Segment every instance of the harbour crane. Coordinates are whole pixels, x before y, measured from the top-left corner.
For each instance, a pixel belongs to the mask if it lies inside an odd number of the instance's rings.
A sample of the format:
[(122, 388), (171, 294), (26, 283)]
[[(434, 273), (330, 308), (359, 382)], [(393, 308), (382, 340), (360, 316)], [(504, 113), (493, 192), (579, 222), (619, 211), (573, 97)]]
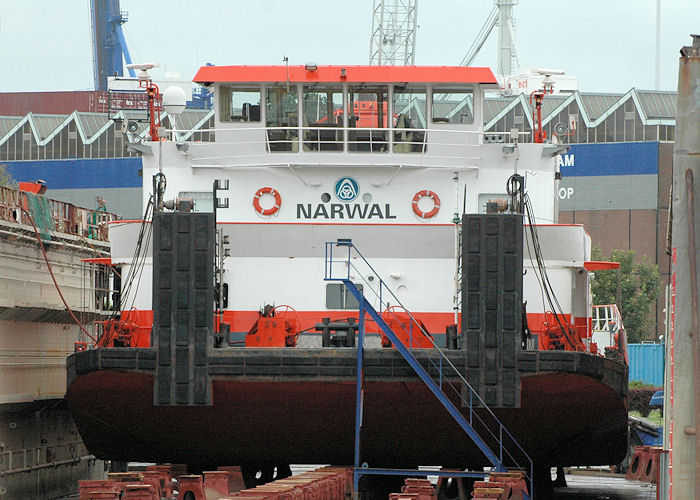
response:
[(372, 16), (373, 20), (372, 35), (370, 41), (369, 65), (397, 65), (410, 66), (415, 64), (416, 33), (417, 23), (417, 0), (374, 0)]
[[(90, 0), (92, 37), (94, 78), (95, 90), (108, 90), (108, 77), (115, 76), (123, 76), (123, 59), (128, 64), (132, 63), (123, 32), (122, 26), (128, 19), (128, 12), (120, 10), (120, 0)], [(132, 78), (136, 76), (134, 69), (129, 69), (129, 74)]]
[(515, 45), (513, 6), (517, 4), (519, 0), (494, 0), (495, 4), (478, 34), (467, 52), (460, 62), (461, 66), (469, 66), (473, 61), (495, 27), (498, 26), (499, 30), (498, 41), (498, 61), (496, 73), (500, 75), (509, 75), (514, 74), (515, 68), (519, 63)]
[[(374, 0), (372, 14), (372, 33), (370, 41), (369, 65), (415, 65), (417, 18), (417, 0)], [(519, 0), (494, 0), (494, 6), (465, 56), (461, 60), (460, 65), (469, 67), (495, 27), (499, 27), (498, 58), (496, 73), (500, 75), (512, 75), (519, 63), (515, 45), (513, 7)]]

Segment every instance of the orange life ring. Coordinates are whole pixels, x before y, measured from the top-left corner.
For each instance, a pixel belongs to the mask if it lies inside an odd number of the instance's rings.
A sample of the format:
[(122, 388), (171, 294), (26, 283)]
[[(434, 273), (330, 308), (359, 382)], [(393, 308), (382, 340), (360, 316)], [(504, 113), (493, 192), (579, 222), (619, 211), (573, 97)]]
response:
[[(424, 190), (417, 192), (413, 198), (412, 205), (414, 213), (419, 217), (424, 219), (428, 219), (433, 217), (439, 212), (440, 206), (440, 200), (437, 194), (429, 190)], [(434, 203), (434, 207), (429, 211), (425, 212), (421, 210), (418, 205), (419, 200), (424, 197), (428, 197), (432, 199)]]
[[(275, 214), (280, 208), (281, 204), (281, 197), (279, 193), (274, 189), (270, 187), (263, 187), (258, 190), (255, 195), (253, 199), (253, 204), (255, 211), (259, 214), (263, 216), (267, 216)], [(260, 198), (266, 194), (271, 194), (275, 199), (275, 203), (272, 207), (267, 209), (263, 209), (260, 203)]]

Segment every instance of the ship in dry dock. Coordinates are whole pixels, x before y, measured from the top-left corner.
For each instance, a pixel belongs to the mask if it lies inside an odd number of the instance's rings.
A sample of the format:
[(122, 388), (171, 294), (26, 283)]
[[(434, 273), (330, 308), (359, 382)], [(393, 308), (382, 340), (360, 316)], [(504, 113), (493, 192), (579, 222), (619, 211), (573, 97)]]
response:
[[(110, 223), (111, 265), (121, 274), (120, 312), (105, 323), (95, 347), (69, 356), (66, 401), (90, 452), (101, 459), (183, 463), (199, 469), (239, 464), (247, 474), (296, 463), (367, 464), (372, 467), (522, 468), (530, 480), (553, 466), (617, 464), (627, 452), (627, 368), (624, 329), (614, 306), (591, 306), (590, 272), (613, 265), (591, 261), (590, 239), (580, 224), (557, 224), (558, 156), (565, 149), (545, 142), (541, 122), (533, 143), (522, 142), (520, 135), (483, 133), (483, 92), (498, 85), (487, 68), (330, 66), (205, 66), (194, 81), (213, 89), (217, 106), (214, 129), (204, 139), (179, 129), (143, 142), (144, 219)], [(534, 96), (537, 111), (547, 88)]]

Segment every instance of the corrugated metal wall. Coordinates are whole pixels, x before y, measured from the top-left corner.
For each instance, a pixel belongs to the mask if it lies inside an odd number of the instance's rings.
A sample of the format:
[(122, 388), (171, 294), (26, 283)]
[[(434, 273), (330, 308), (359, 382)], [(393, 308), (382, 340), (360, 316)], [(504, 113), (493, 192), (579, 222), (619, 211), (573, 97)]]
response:
[(665, 344), (628, 344), (629, 362), (629, 380), (641, 381), (663, 389), (664, 375), (664, 370)]

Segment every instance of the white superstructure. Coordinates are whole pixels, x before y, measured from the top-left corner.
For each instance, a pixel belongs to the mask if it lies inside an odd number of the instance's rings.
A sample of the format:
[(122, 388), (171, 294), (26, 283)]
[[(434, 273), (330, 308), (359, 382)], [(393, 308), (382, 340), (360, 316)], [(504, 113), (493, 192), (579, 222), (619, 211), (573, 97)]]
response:
[[(556, 146), (521, 142), (518, 135), (483, 134), (483, 91), (498, 87), (491, 71), (481, 68), (409, 67), (285, 67), (206, 66), (201, 69), (194, 81), (213, 87), (217, 109), (213, 142), (202, 142), (188, 131), (168, 131), (169, 140), (143, 145), (144, 210), (149, 203), (152, 177), (162, 171), (167, 180), (165, 198), (194, 199), (194, 211), (212, 211), (214, 180), (229, 180), (229, 190), (217, 193), (229, 203), (216, 211), (218, 225), (229, 238), (230, 256), (224, 262), (229, 307), (224, 315), (233, 332), (248, 332), (264, 304), (289, 304), (298, 311), (303, 329), (325, 317), (347, 317), (352, 304), (340, 284), (323, 282), (324, 242), (349, 237), (412, 312), (421, 316), (428, 328), (439, 333), (455, 320), (455, 275), (461, 213), (485, 212), (489, 200), (510, 200), (506, 184), (513, 174), (521, 175), (541, 232), (546, 258), (551, 260), (551, 281), (572, 324), (587, 325), (590, 312), (588, 273), (579, 273), (590, 258), (590, 240), (581, 226), (565, 226), (565, 241), (556, 235), (558, 173)], [(111, 224), (112, 260), (128, 275), (141, 222), (137, 221)], [(525, 291), (529, 313), (544, 315), (546, 308), (525, 247)], [(151, 310), (151, 259), (147, 256), (136, 295), (121, 309)], [(360, 284), (372, 287), (372, 280)]]

